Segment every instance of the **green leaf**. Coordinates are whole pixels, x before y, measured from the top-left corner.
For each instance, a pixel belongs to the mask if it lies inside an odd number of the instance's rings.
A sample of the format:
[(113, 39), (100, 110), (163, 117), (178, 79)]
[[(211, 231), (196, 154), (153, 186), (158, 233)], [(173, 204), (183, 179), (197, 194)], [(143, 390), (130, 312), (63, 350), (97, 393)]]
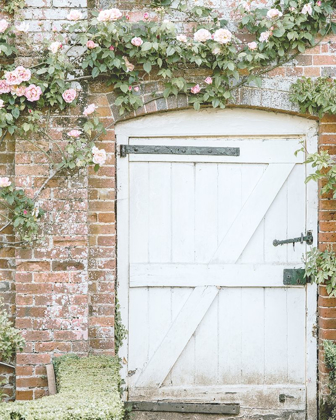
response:
[(15, 119), (17, 119), (20, 115), (20, 111), (18, 107), (16, 107), (12, 109), (12, 114)]
[(170, 56), (174, 54), (175, 52), (175, 48), (171, 47), (173, 46), (168, 46), (166, 53), (168, 57), (169, 56)]
[(28, 132), (30, 129), (30, 124), (26, 123), (25, 122), (22, 126), (23, 130), (26, 132)]
[(94, 67), (92, 71), (92, 77), (95, 78), (99, 75), (100, 71), (99, 71), (98, 67)]
[(141, 49), (143, 50), (141, 51), (147, 51), (151, 49), (152, 47), (153, 46), (151, 42), (144, 42)]
[(120, 86), (120, 90), (124, 93), (128, 92), (129, 90), (129, 85), (123, 84)]
[(143, 65), (144, 70), (148, 73), (150, 73), (152, 68), (152, 66), (150, 62), (145, 62)]
[(229, 62), (227, 66), (229, 70), (233, 71), (235, 68), (235, 66), (233, 62)]

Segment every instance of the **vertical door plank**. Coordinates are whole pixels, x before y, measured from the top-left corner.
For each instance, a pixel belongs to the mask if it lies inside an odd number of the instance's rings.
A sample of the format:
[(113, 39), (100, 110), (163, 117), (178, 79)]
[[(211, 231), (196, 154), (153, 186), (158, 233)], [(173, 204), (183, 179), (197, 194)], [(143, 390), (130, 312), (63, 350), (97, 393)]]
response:
[(158, 287), (156, 288), (149, 288), (149, 298), (148, 302), (149, 310), (149, 324), (145, 327), (149, 329), (149, 349), (148, 360), (151, 358), (167, 333), (171, 325), (172, 320), (171, 317), (171, 288), (162, 288)]
[[(218, 164), (218, 187), (217, 191), (218, 197), (218, 218), (217, 241), (218, 246), (220, 241), (224, 236), (236, 217), (242, 206), (242, 172), (243, 164)], [(221, 263), (225, 263), (225, 254), (220, 262)]]
[(174, 163), (172, 166), (172, 262), (194, 262), (194, 236), (195, 232), (194, 217), (194, 163)]
[(171, 262), (171, 174), (171, 163), (159, 163), (155, 162), (149, 164), (149, 250), (149, 260), (151, 263), (158, 262)]
[[(306, 188), (305, 181), (305, 165), (301, 164), (297, 164), (288, 179), (288, 218), (288, 238), (292, 238), (300, 236), (301, 232), (305, 234), (306, 230), (306, 196), (305, 192)], [(294, 247), (290, 245), (286, 247), (288, 255), (288, 262), (302, 264), (302, 256), (305, 251), (306, 244), (297, 243)]]
[(130, 228), (130, 261), (133, 263), (141, 263), (148, 262), (149, 222), (149, 163), (139, 163), (135, 162), (130, 164)]
[(242, 288), (222, 288), (219, 294), (219, 326), (218, 330), (219, 334), (219, 384), (241, 384), (242, 377), (242, 323), (246, 321), (242, 317)]
[[(164, 386), (182, 386), (180, 385), (188, 386), (194, 385), (195, 357), (195, 339), (193, 335), (177, 360), (167, 378), (164, 382)], [(172, 320), (174, 321), (190, 296), (194, 289), (186, 288), (172, 288)]]
[(264, 350), (265, 346), (264, 327), (265, 320), (264, 313), (264, 288), (247, 288), (242, 290), (242, 304), (241, 308), (242, 318), (242, 362), (241, 366), (242, 374), (242, 384), (263, 384), (264, 380)]
[[(287, 290), (283, 288), (281, 289), (276, 288), (272, 289), (265, 289), (265, 311), (264, 315), (265, 319), (265, 383), (269, 384), (280, 383), (284, 384), (288, 383), (287, 375), (288, 367), (288, 352), (287, 309)], [(296, 324), (296, 319), (292, 321)]]
[(195, 174), (195, 257), (195, 262), (208, 262), (211, 256), (214, 253), (217, 246), (217, 164), (197, 164)]
[(195, 385), (206, 386), (217, 385), (218, 369), (218, 296), (214, 301), (198, 327), (195, 334)]
[(148, 359), (149, 351), (149, 301), (148, 296), (149, 292), (149, 288), (131, 288), (129, 294), (130, 298), (129, 309), (129, 352), (128, 371), (136, 374), (128, 377), (131, 384), (134, 384), (141, 371), (144, 367)]
[(273, 239), (279, 239), (279, 240), (288, 238), (288, 212), (287, 208), (288, 198), (288, 183), (286, 182), (282, 187), (266, 215), (265, 220), (265, 259), (266, 263), (286, 263), (287, 259), (287, 247), (292, 245), (277, 246), (276, 248), (273, 244)]
[[(256, 230), (247, 244), (240, 257), (236, 263), (263, 263), (264, 259), (264, 217), (260, 223)], [(242, 200), (244, 204), (248, 199), (252, 193), (254, 189), (266, 170), (268, 165), (264, 164), (252, 164), (248, 165), (242, 165)]]
[(294, 384), (302, 384), (305, 380), (305, 359), (304, 355), (305, 351), (305, 294), (303, 288), (287, 288), (287, 318), (288, 340), (288, 382)]

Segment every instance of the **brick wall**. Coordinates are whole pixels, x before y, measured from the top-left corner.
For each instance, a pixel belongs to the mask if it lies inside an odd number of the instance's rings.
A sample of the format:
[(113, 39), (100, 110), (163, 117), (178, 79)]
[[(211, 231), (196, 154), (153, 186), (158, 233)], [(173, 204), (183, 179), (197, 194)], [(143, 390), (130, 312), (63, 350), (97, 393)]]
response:
[[(108, 129), (97, 145), (108, 152), (107, 164), (96, 174), (91, 169), (83, 171), (76, 177), (61, 176), (49, 183), (41, 198), (41, 205), (48, 211), (43, 223), (46, 235), (41, 244), (33, 249), (12, 250), (0, 249), (0, 294), (4, 297), (8, 310), (15, 318), (16, 326), (22, 330), (27, 342), (24, 351), (16, 357), (16, 398), (21, 399), (37, 398), (47, 393), (45, 364), (50, 362), (52, 357), (69, 352), (84, 354), (89, 352), (114, 354), (114, 293), (116, 277), (115, 241), (116, 235), (115, 210), (115, 145), (113, 121), (118, 115), (113, 103), (113, 94), (111, 88), (106, 88), (103, 83), (95, 82), (83, 87), (81, 102), (78, 107), (62, 115), (55, 115), (47, 122), (49, 136), (41, 146), (47, 148), (51, 146), (56, 154), (55, 142), (63, 142), (63, 128), (70, 124), (75, 125), (85, 103), (95, 102), (99, 107), (98, 112), (104, 124)], [(294, 64), (273, 71), (265, 81), (259, 96), (246, 89), (237, 94), (236, 105), (245, 105), (268, 109), (296, 110), (289, 107), (282, 91), (300, 76), (336, 76), (336, 38), (328, 38), (317, 47), (298, 57)], [(59, 28), (71, 8), (77, 8), (86, 13), (92, 7), (118, 6), (133, 19), (137, 19), (143, 13), (146, 1), (99, 1), (73, 0), (27, 0), (27, 6), (21, 14), (30, 24), (31, 33), (38, 46), (41, 37), (50, 36), (51, 27)], [(0, 175), (14, 175), (17, 185), (24, 187), (31, 195), (49, 175), (46, 158), (25, 140), (7, 138), (0, 146)], [(330, 243), (336, 243), (336, 201), (327, 196), (320, 199), (320, 233), (319, 238), (321, 249)], [(319, 310), (320, 324), (319, 341), (325, 338), (336, 339), (336, 299), (327, 297), (325, 287), (320, 287)], [(180, 96), (176, 98), (161, 99), (147, 104), (131, 116), (188, 107), (187, 98)], [(336, 155), (336, 118), (326, 117), (320, 123), (320, 146)], [(149, 81), (141, 88), (145, 101), (151, 99), (150, 92), (154, 89), (159, 93), (162, 87), (154, 81)], [(14, 378), (10, 368), (0, 368), (0, 379), (5, 376), (9, 381), (8, 394), (13, 395)], [(327, 373), (322, 360), (320, 366), (320, 390), (327, 393)], [(222, 8), (225, 17), (229, 17), (228, 2), (217, 0), (215, 5)], [(25, 55), (22, 60), (28, 65), (34, 53)], [(12, 239), (12, 230), (7, 229), (0, 233)], [(268, 88), (276, 92), (276, 96), (268, 95)], [(324, 352), (320, 347), (320, 361)]]

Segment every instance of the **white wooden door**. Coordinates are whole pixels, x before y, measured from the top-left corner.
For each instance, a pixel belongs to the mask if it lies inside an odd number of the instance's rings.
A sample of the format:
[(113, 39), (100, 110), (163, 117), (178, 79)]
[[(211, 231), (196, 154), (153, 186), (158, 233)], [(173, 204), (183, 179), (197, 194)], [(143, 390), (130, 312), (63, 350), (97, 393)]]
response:
[[(151, 401), (166, 400), (177, 401), (239, 403), (245, 416), (252, 410), (258, 414), (288, 411), (296, 419), (316, 419), (316, 342), (312, 333), (316, 307), (316, 286), (283, 286), (283, 271), (287, 268), (302, 267), (302, 256), (306, 249), (306, 244), (273, 246), (273, 240), (296, 237), (312, 229), (316, 238), (316, 189), (304, 183), (307, 171), (303, 154), (294, 155), (303, 140), (309, 148), (313, 147), (312, 123), (300, 126), (301, 134), (280, 132), (285, 127), (269, 126), (269, 134), (260, 133), (263, 113), (258, 112), (259, 120), (249, 127), (238, 121), (228, 130), (225, 125), (217, 128), (222, 134), (199, 134), (196, 119), (185, 116), (189, 136), (183, 135), (166, 122), (167, 132), (159, 130), (154, 137), (152, 127), (147, 129), (149, 135), (132, 135), (135, 130), (124, 125), (118, 137), (118, 143), (135, 145), (162, 145), (240, 148), (240, 156), (133, 154), (118, 159), (118, 269), (123, 317), (129, 331), (128, 343), (123, 350), (129, 399)], [(208, 126), (212, 125), (210, 112)], [(279, 401), (284, 393), (285, 402)]]

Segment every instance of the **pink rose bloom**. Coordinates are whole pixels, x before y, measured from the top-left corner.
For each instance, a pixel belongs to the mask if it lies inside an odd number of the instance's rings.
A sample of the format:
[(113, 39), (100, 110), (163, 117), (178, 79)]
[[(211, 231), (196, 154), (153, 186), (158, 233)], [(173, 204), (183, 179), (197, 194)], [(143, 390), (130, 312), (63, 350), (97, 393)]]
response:
[(26, 87), (25, 85), (21, 85), (19, 86), (11, 86), (11, 93), (17, 95), (15, 96), (21, 97), (25, 95)]
[(304, 14), (309, 14), (311, 16), (313, 12), (312, 7), (310, 3), (306, 4), (305, 4), (302, 9), (301, 13)]
[(129, 86), (128, 90), (131, 91), (132, 91), (132, 86)]
[(271, 34), (271, 32), (269, 31), (264, 31), (266, 32), (262, 32), (260, 35), (259, 41), (262, 42), (267, 42)]
[(204, 29), (199, 29), (201, 30), (196, 31), (194, 35), (194, 41), (199, 42), (204, 42), (210, 39), (211, 39), (211, 34), (208, 30)]
[(30, 80), (31, 78), (31, 72), (30, 70), (23, 67), (24, 66), (20, 66), (15, 69), (15, 72), (17, 72), (21, 80), (25, 82)]
[(140, 89), (137, 85), (135, 88), (134, 86), (134, 91), (137, 92), (139, 92)]
[(139, 47), (143, 44), (143, 40), (142, 39), (138, 37), (134, 37), (131, 41), (132, 45)]
[(41, 95), (42, 95), (42, 91), (40, 87), (33, 84), (32, 84), (26, 88), (25, 92), (25, 96), (29, 102), (34, 102), (39, 100)]
[(94, 42), (95, 41), (89, 40), (86, 45), (88, 49), (93, 49), (99, 46), (99, 45)]
[(83, 115), (87, 117), (89, 115), (90, 115), (95, 112), (95, 111), (98, 107), (95, 104), (91, 104), (89, 105), (84, 109), (83, 114)]
[(82, 19), (83, 17), (81, 13), (77, 10), (73, 10), (68, 14), (67, 19), (71, 21), (77, 21)]
[(9, 85), (17, 85), (21, 84), (22, 80), (19, 75), (17, 71), (16, 70), (9, 72), (5, 72), (5, 77), (8, 84)]
[(23, 22), (21, 24), (16, 26), (16, 30), (19, 32), (27, 33), (29, 30), (29, 23)]
[(7, 29), (9, 26), (9, 22), (4, 19), (0, 20), (0, 33), (4, 33)]
[(105, 10), (100, 12), (97, 19), (100, 22), (116, 21), (122, 17), (122, 14), (119, 9), (113, 8), (111, 9)]
[(215, 41), (221, 44), (226, 44), (230, 42), (232, 38), (232, 34), (229, 30), (225, 29), (218, 29), (214, 34), (214, 38), (213, 36), (214, 41)]
[(256, 50), (258, 48), (258, 44), (257, 43), (253, 41), (253, 42), (248, 43), (248, 48), (251, 50)]
[(81, 136), (82, 132), (79, 130), (74, 129), (67, 133), (68, 135), (69, 136), (75, 138), (77, 138)]
[(267, 13), (267, 18), (272, 19), (279, 18), (283, 16), (282, 12), (281, 12), (277, 9), (270, 9)]
[(191, 88), (191, 93), (194, 94), (198, 94), (201, 90), (200, 86), (198, 84), (196, 85), (195, 86)]
[(317, 3), (317, 7), (318, 5), (320, 7), (322, 4), (321, 0), (320, 2), (319, 0)]
[(92, 149), (93, 157), (93, 161), (95, 164), (99, 164), (100, 166), (104, 164), (106, 160), (107, 156), (106, 157), (106, 152), (104, 149), (100, 149), (100, 151), (97, 147), (93, 147)]
[(62, 95), (63, 98), (65, 102), (70, 103), (72, 103), (75, 99), (77, 95), (77, 93), (75, 89), (67, 89)]
[(209, 76), (205, 79), (205, 83), (209, 85), (213, 83), (213, 81), (211, 77)]
[(10, 93), (9, 92), (11, 91), (11, 87), (9, 85), (6, 80), (0, 80), (0, 94)]
[(176, 38), (179, 42), (186, 43), (188, 40), (186, 35), (182, 34), (178, 35)]
[(115, 49), (115, 47), (111, 45), (109, 48), (110, 51), (114, 51)]
[(0, 109), (4, 108), (4, 101), (0, 99)]
[(144, 15), (144, 19), (146, 20), (149, 19), (149, 13), (146, 12)]
[(55, 54), (62, 48), (62, 44), (63, 43), (55, 41), (57, 42), (55, 42), (51, 43), (48, 49), (50, 51), (54, 54)]
[(10, 182), (8, 177), (0, 177), (0, 186), (1, 188), (5, 187), (9, 187), (11, 184), (11, 182)]
[(25, 215), (27, 215), (28, 211), (26, 210), (24, 210), (23, 213)]

